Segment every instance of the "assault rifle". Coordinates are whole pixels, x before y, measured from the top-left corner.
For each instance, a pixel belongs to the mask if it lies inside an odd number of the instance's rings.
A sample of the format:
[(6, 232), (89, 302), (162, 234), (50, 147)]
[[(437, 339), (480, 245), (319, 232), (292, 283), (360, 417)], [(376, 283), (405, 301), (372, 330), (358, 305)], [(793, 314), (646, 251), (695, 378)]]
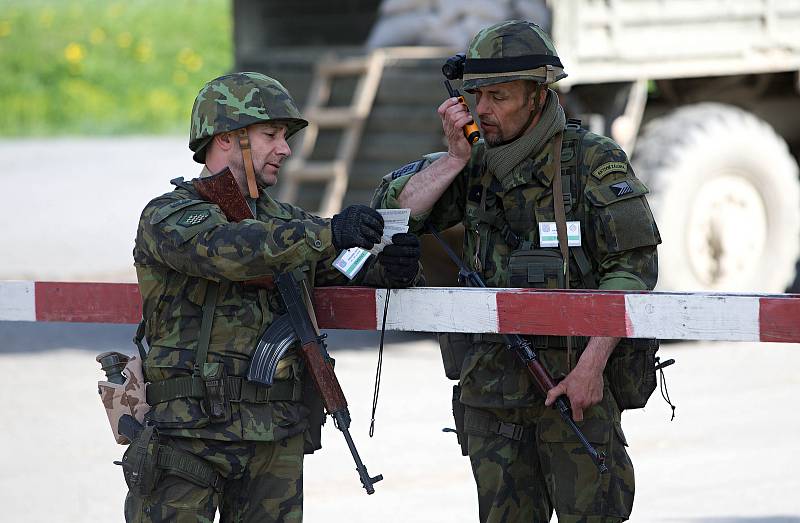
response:
[(278, 363), (288, 349), (294, 345), (296, 341), (300, 341), (300, 350), (310, 375), (321, 398), (326, 411), (334, 420), (334, 424), (343, 434), (355, 462), (362, 485), (368, 494), (374, 494), (374, 483), (383, 480), (382, 475), (371, 477), (361, 459), (349, 431), (351, 420), (346, 399), (334, 371), (332, 363), (324, 342), (325, 335), (320, 335), (314, 316), (305, 279), (298, 280), (293, 273), (287, 272), (280, 275), (274, 280), (284, 302), (287, 312), (275, 320), (262, 334), (252, 357), (248, 373), (248, 380), (271, 386)]
[[(521, 360), (529, 372), (542, 393), (546, 395), (548, 391), (556, 386), (556, 382), (540, 361), (536, 352), (528, 340), (517, 334), (503, 334), (506, 344)], [(596, 450), (573, 420), (571, 408), (566, 395), (561, 395), (555, 401), (554, 406), (558, 411), (565, 422), (577, 437), (601, 474), (609, 471), (605, 463), (605, 454)], [(459, 268), (458, 280), (469, 286), (485, 288), (486, 286), (478, 274), (474, 271), (470, 271), (461, 260), (441, 237), (438, 232), (430, 223), (426, 221), (426, 227), (433, 235), (451, 259)]]

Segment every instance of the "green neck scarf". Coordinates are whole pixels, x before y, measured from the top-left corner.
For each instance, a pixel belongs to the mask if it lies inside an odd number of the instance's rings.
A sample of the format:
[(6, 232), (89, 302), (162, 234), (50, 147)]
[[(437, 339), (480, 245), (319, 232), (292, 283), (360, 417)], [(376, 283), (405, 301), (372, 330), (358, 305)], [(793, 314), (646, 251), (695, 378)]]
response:
[(540, 152), (543, 146), (557, 133), (563, 131), (566, 122), (566, 118), (563, 109), (558, 102), (557, 94), (553, 90), (548, 89), (545, 103), (539, 120), (532, 130), (510, 143), (493, 147), (487, 147), (485, 158), (487, 168), (501, 181), (522, 161)]

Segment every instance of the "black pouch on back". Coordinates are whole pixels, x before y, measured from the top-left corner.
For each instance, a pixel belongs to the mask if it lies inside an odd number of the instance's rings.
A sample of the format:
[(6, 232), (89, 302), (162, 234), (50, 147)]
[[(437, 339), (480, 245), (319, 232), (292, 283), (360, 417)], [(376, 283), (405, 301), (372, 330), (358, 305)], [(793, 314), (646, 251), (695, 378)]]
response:
[(203, 399), (203, 409), (212, 423), (227, 422), (231, 420), (231, 406), (226, 389), (226, 372), (223, 363), (203, 363), (202, 376), (205, 387), (205, 396)]
[(465, 405), (460, 402), (461, 387), (458, 385), (454, 385), (453, 388), (452, 403), (452, 407), (455, 425), (455, 429), (459, 445), (460, 445), (462, 456), (468, 456), (468, 447), (467, 434), (465, 430)]
[(147, 425), (142, 430), (140, 434), (132, 441), (124, 454), (121, 462), (114, 462), (122, 466), (125, 480), (131, 492), (142, 497), (149, 495), (155, 487), (160, 477), (161, 469), (157, 467), (158, 462), (159, 444), (158, 432), (154, 425)]
[(656, 369), (656, 353), (659, 347), (659, 341), (655, 339), (633, 338), (623, 338), (614, 350), (606, 366), (605, 373), (611, 392), (621, 410), (643, 408), (657, 386)]
[(462, 366), (467, 353), (472, 345), (472, 335), (463, 333), (438, 333), (438, 340), (446, 377), (452, 380), (459, 380)]
[(312, 377), (306, 367), (303, 378), (303, 403), (309, 410), (308, 420), (309, 426), (305, 433), (304, 448), (304, 454), (312, 454), (317, 450), (322, 448), (321, 442), (322, 426), (324, 425), (326, 418), (323, 401), (321, 396), (317, 390)]
[(558, 250), (536, 249), (529, 250), (517, 250), (512, 252), (509, 259), (509, 286), (519, 288), (537, 288), (560, 289), (565, 288), (565, 283), (563, 263), (563, 258)]

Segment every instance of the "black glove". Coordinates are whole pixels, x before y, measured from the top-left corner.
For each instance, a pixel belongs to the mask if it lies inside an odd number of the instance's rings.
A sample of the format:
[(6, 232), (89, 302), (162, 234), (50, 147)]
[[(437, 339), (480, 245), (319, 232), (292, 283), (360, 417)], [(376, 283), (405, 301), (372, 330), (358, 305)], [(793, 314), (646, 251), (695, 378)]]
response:
[(419, 239), (416, 235), (409, 233), (398, 233), (392, 236), (392, 244), (385, 246), (381, 253), (378, 254), (378, 262), (384, 267), (386, 276), (392, 286), (403, 287), (410, 285), (413, 281), (418, 271), (418, 264), (421, 252)]
[(366, 249), (371, 249), (375, 243), (379, 243), (382, 236), (384, 223), (383, 218), (376, 210), (364, 205), (353, 205), (344, 209), (330, 220), (334, 247), (338, 250), (359, 247)]

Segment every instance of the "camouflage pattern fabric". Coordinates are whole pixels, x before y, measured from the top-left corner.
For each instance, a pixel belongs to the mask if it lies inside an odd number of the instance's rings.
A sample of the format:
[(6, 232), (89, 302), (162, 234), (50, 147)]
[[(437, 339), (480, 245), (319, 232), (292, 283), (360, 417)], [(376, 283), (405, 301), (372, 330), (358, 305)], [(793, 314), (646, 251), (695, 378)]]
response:
[[(607, 388), (602, 403), (585, 412), (584, 428), (591, 433), (601, 432), (593, 437), (610, 456), (613, 471), (599, 480), (590, 459), (572, 443), (567, 428), (552, 409), (543, 409), (543, 399), (517, 357), (500, 344), (486, 340), (473, 342), (460, 366), (461, 402), (470, 407), (487, 410), (502, 420), (512, 420), (536, 431), (536, 443), (519, 443), (502, 437), (483, 439), (470, 436), (469, 449), (479, 491), (482, 521), (549, 521), (550, 506), (559, 514), (559, 521), (613, 521), (627, 518), (633, 501), (633, 471), (624, 448), (624, 438), (619, 422), (619, 410)], [(657, 278), (656, 246), (661, 240), (645, 196), (647, 189), (636, 177), (624, 152), (612, 140), (581, 130), (577, 168), (580, 190), (567, 210), (567, 219), (581, 221), (582, 244), (600, 289), (627, 290), (653, 289)], [(478, 217), (481, 195), (486, 191), (486, 208), (500, 214), (519, 239), (539, 248), (539, 222), (555, 222), (551, 185), (555, 176), (553, 140), (498, 179), (485, 166), (486, 145), (481, 141), (473, 146), (471, 160), (428, 213), (412, 217), (409, 230), (420, 234), (427, 219), (440, 231), (462, 222), (465, 228), (463, 260), (481, 275), (488, 287), (510, 287), (509, 259), (513, 250), (497, 228), (490, 227)], [(560, 337), (536, 337), (535, 341), (545, 365), (556, 378), (568, 373)], [(398, 208), (397, 197), (413, 173), (390, 180), (382, 199), (382, 207)], [(571, 257), (571, 288), (583, 288), (579, 267)], [(576, 149), (560, 151), (562, 165)], [(588, 427), (598, 423), (603, 430)]]
[[(633, 467), (626, 450), (627, 443), (620, 422), (620, 412), (606, 383), (602, 402), (584, 411), (584, 421), (576, 423), (597, 450), (605, 453), (609, 472), (601, 476), (582, 446), (554, 409), (544, 407), (542, 400), (534, 400), (528, 408), (485, 408), (478, 411), (490, 414), (500, 421), (518, 424), (532, 430), (534, 441), (514, 441), (501, 435), (474, 434), (468, 429), (468, 449), (479, 498), (480, 521), (493, 523), (523, 521), (548, 522), (554, 510), (560, 523), (592, 523), (622, 521), (628, 518), (632, 508), (635, 488)], [(563, 351), (556, 349), (540, 349), (539, 354), (547, 368), (557, 375), (566, 373)], [(509, 353), (503, 345), (493, 344), (493, 351)]]
[(303, 452), (303, 439), (300, 434), (277, 442), (250, 442), (226, 443), (210, 440), (182, 438), (165, 438), (162, 443), (200, 457), (213, 466), (225, 479), (221, 493), (209, 487), (201, 487), (180, 477), (172, 475), (163, 476), (153, 492), (146, 496), (141, 497), (129, 492), (125, 502), (126, 523), (213, 523), (217, 508), (219, 508), (221, 523), (243, 523), (298, 522), (302, 520), (303, 485), (302, 480)]
[[(284, 311), (278, 290), (246, 286), (240, 282), (302, 268), (314, 286), (351, 284), (331, 264), (337, 254), (332, 244), (330, 220), (317, 217), (291, 205), (277, 202), (263, 191), (256, 204), (256, 219), (229, 223), (218, 207), (184, 188), (177, 189), (155, 199), (145, 207), (140, 220), (134, 252), (134, 260), (143, 301), (143, 315), (147, 322), (146, 335), (150, 348), (144, 363), (144, 374), (148, 382), (191, 375), (194, 368), (206, 286), (209, 280), (220, 282), (207, 359), (209, 363), (223, 363), (228, 376), (246, 376), (252, 352), (261, 331)], [(230, 422), (211, 424), (198, 398), (180, 398), (153, 405), (147, 417), (158, 425), (161, 434), (229, 441), (271, 441), (283, 439), (305, 429), (306, 408), (297, 402), (233, 403)], [(292, 348), (280, 363), (275, 376), (276, 380), (290, 380), (301, 386), (303, 363)], [(385, 285), (385, 270), (373, 257), (352, 282), (357, 285)]]
[[(149, 351), (143, 365), (145, 378), (150, 384), (171, 378), (191, 376), (195, 367), (206, 289), (210, 280), (219, 284), (206, 362), (223, 365), (228, 377), (245, 378), (259, 334), (284, 312), (279, 290), (248, 286), (241, 282), (297, 269), (304, 270), (312, 285), (343, 285), (351, 283), (331, 265), (337, 253), (332, 244), (330, 220), (319, 218), (291, 205), (276, 202), (263, 190), (255, 204), (255, 217), (231, 224), (217, 205), (201, 200), (190, 187), (184, 186), (148, 202), (141, 216), (133, 255), (142, 299)], [(213, 521), (216, 506), (220, 506), (221, 521), (300, 521), (302, 517), (302, 466), (304, 442), (309, 437), (309, 408), (297, 401), (231, 401), (229, 421), (211, 422), (199, 397), (179, 397), (153, 405), (147, 416), (167, 443), (203, 458), (227, 479), (220, 493), (169, 474), (162, 475), (154, 490), (143, 497), (129, 491), (125, 510), (128, 521)], [(276, 383), (293, 383), (294, 390), (302, 390), (303, 364), (295, 349), (290, 349), (279, 363), (275, 376)], [(358, 285), (385, 286), (385, 269), (372, 258), (352, 282)]]
[(213, 135), (243, 128), (253, 124), (271, 121), (278, 121), (288, 126), (286, 138), (307, 126), (308, 122), (301, 117), (300, 112), (288, 91), (276, 80), (260, 73), (245, 72), (226, 75), (210, 81), (201, 90), (196, 97), (192, 111), (189, 148), (195, 153), (194, 158), (198, 163), (204, 163), (205, 147)]
[[(567, 76), (550, 37), (546, 32), (534, 23), (520, 20), (511, 20), (498, 23), (482, 30), (473, 38), (466, 54), (463, 79), (463, 89), (468, 92), (476, 88), (516, 80), (531, 80), (539, 83), (548, 84), (555, 82)], [(490, 65), (486, 65), (486, 60), (491, 60)]]
[(106, 381), (98, 381), (98, 387), (102, 402), (107, 414), (116, 442), (120, 444), (128, 444), (129, 440), (118, 432), (119, 421), (122, 416), (126, 414), (133, 416), (138, 422), (142, 423), (146, 413), (150, 410), (150, 406), (146, 403), (145, 384), (141, 360), (136, 356), (132, 356), (122, 371), (125, 378), (124, 384), (113, 383)]

